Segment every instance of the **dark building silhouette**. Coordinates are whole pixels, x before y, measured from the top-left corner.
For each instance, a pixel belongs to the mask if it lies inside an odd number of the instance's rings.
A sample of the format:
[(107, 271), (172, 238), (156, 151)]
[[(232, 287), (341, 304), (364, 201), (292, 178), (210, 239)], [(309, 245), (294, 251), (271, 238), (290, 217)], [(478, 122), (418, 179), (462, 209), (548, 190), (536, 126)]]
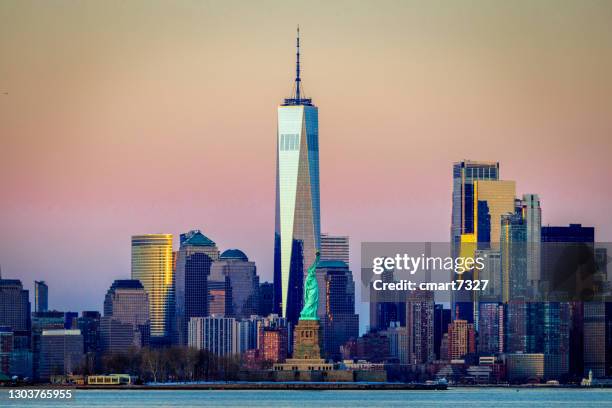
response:
[(264, 317), (272, 313), (274, 309), (274, 287), (273, 283), (265, 282), (259, 284), (259, 310), (257, 314)]
[(451, 322), (451, 309), (445, 309), (442, 304), (436, 304), (434, 308), (434, 352), (438, 360), (442, 359), (440, 349), (443, 336), (447, 331), (448, 326)]
[(316, 271), (319, 291), (319, 300), (318, 315), (321, 323), (323, 352), (324, 357), (337, 360), (341, 359), (340, 346), (345, 343), (348, 339), (357, 337), (359, 333), (359, 317), (355, 312), (355, 286), (352, 274), (345, 262), (338, 260), (320, 261)]
[(174, 314), (172, 318), (173, 330), (173, 341), (178, 344), (186, 345), (188, 340), (188, 322), (191, 317), (204, 317), (209, 315), (209, 295), (208, 280), (213, 262), (219, 259), (219, 251), (215, 243), (198, 230), (193, 230), (180, 236), (180, 248), (176, 257), (175, 288), (175, 301)]

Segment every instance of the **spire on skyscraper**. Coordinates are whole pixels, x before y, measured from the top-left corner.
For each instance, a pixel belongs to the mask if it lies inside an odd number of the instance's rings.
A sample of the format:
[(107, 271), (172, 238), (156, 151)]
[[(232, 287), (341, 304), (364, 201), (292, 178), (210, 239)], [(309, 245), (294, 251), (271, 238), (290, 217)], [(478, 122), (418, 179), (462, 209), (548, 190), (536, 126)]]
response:
[(298, 24), (297, 28), (296, 47), (296, 73), (294, 91), (292, 98), (286, 98), (284, 104), (285, 105), (312, 105), (312, 100), (309, 98), (302, 98), (301, 80), (300, 73), (301, 75), (300, 62), (300, 30)]

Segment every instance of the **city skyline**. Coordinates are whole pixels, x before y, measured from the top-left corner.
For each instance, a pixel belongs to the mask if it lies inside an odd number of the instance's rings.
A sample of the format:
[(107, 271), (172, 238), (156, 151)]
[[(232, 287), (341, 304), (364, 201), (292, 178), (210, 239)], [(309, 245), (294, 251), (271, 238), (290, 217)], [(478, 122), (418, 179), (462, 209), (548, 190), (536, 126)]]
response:
[[(21, 279), (33, 293), (33, 280), (45, 280), (50, 286), (50, 307), (62, 310), (100, 310), (105, 288), (115, 279), (130, 277), (129, 236), (144, 233), (182, 233), (197, 227), (220, 243), (220, 249), (241, 248), (256, 263), (262, 280), (272, 281), (274, 205), (274, 105), (286, 94), (291, 72), (294, 23), (283, 24), (247, 40), (246, 33), (252, 26), (241, 27), (229, 41), (233, 54), (203, 39), (194, 18), (176, 36), (194, 35), (183, 50), (171, 50), (168, 37), (157, 37), (168, 59), (190, 56), (185, 66), (172, 65), (147, 54), (121, 60), (136, 44), (128, 42), (122, 49), (116, 39), (91, 30), (87, 40), (103, 44), (104, 55), (119, 65), (108, 76), (102, 72), (113, 65), (90, 54), (80, 64), (73, 57), (84, 51), (79, 43), (61, 43), (60, 50), (71, 58), (50, 58), (48, 83), (37, 80), (25, 85), (36, 73), (30, 61), (42, 57), (15, 48), (10, 39), (19, 38), (31, 45), (52, 44), (69, 34), (84, 30), (77, 17), (86, 11), (80, 6), (62, 20), (67, 25), (48, 28), (59, 37), (44, 38), (44, 29), (26, 35), (17, 24), (41, 18), (24, 7), (12, 10), (16, 22), (4, 25), (0, 48), (21, 68), (10, 67), (0, 100), (0, 134), (7, 135), (0, 165), (0, 184), (7, 199), (0, 202), (0, 263), (4, 276)], [(307, 49), (305, 67), (308, 95), (316, 98), (321, 109), (321, 160), (322, 232), (350, 236), (352, 243), (351, 270), (357, 271), (358, 244), (364, 240), (446, 241), (450, 216), (450, 170), (452, 162), (465, 158), (501, 161), (500, 179), (517, 181), (517, 194), (538, 193), (542, 201), (542, 224), (563, 225), (573, 222), (596, 227), (596, 240), (612, 240), (606, 205), (612, 194), (607, 178), (612, 169), (605, 161), (610, 150), (610, 120), (603, 115), (612, 98), (603, 74), (610, 65), (609, 44), (597, 36), (606, 9), (589, 26), (590, 43), (581, 62), (569, 62), (548, 36), (560, 30), (560, 22), (547, 22), (534, 42), (550, 52), (539, 56), (545, 63), (561, 62), (546, 80), (536, 72), (526, 72), (529, 53), (510, 69), (494, 48), (514, 38), (506, 32), (475, 47), (469, 41), (486, 23), (483, 16), (472, 17), (477, 26), (460, 36), (451, 51), (458, 58), (462, 50), (477, 58), (469, 63), (456, 58), (459, 80), (455, 86), (443, 78), (445, 71), (435, 57), (442, 47), (426, 52), (385, 12), (374, 26), (365, 26), (352, 45), (368, 56), (375, 44), (386, 44), (377, 55), (392, 75), (378, 66), (358, 67), (359, 57), (338, 48), (356, 33), (353, 25), (365, 20), (360, 14), (348, 18), (328, 45), (316, 26), (317, 19), (307, 13), (301, 23)], [(258, 100), (257, 107), (229, 98), (246, 112), (243, 124), (234, 124), (221, 108), (246, 73), (263, 81), (248, 94)], [(262, 44), (274, 63), (239, 68), (235, 65)], [(585, 16), (597, 17), (594, 10), (565, 5), (558, 13), (579, 25)], [(228, 61), (208, 64), (192, 55), (210, 49)], [(128, 38), (145, 42), (150, 53), (160, 46), (143, 31)], [(427, 65), (434, 67), (429, 81), (436, 93), (418, 85)], [(509, 18), (525, 23), (532, 33), (540, 19), (513, 14)], [(179, 72), (198, 82), (197, 92), (176, 77)], [(346, 100), (359, 101), (371, 115), (349, 109)], [(529, 83), (543, 79), (543, 93), (529, 91)], [(452, 27), (439, 32), (426, 25), (425, 33), (452, 36)], [(369, 97), (358, 99), (349, 84), (356, 83)], [(435, 10), (425, 10), (437, 22), (450, 18)], [(399, 31), (408, 44), (388, 43)], [(221, 41), (226, 31), (214, 25), (213, 37)], [(508, 140), (509, 146), (500, 147), (488, 134)], [(480, 108), (493, 103), (486, 120), (480, 116)], [(365, 136), (380, 132), (395, 136), (387, 139)], [(160, 20), (159, 7), (149, 17), (151, 23)], [(219, 74), (229, 66), (233, 82)], [(128, 17), (143, 17), (139, 10), (129, 10)], [(321, 16), (324, 29), (329, 30), (332, 22)], [(166, 115), (156, 126), (149, 117)], [(61, 92), (67, 102), (53, 106)], [(475, 96), (466, 91), (478, 80)], [(495, 87), (501, 96), (486, 91), (486, 85)], [(404, 51), (414, 58), (399, 58), (395, 53)], [(158, 91), (162, 98), (143, 103)], [(403, 67), (412, 75), (397, 77)], [(534, 119), (529, 103), (541, 117)], [(209, 80), (222, 78), (216, 88)], [(212, 10), (203, 20), (223, 10)], [(529, 144), (529, 150), (511, 146)], [(240, 163), (249, 161), (249, 173)], [(583, 74), (573, 77), (571, 67)], [(385, 31), (383, 22), (394, 23)], [(588, 194), (592, 200), (576, 200)], [(441, 152), (441, 142), (449, 147)]]

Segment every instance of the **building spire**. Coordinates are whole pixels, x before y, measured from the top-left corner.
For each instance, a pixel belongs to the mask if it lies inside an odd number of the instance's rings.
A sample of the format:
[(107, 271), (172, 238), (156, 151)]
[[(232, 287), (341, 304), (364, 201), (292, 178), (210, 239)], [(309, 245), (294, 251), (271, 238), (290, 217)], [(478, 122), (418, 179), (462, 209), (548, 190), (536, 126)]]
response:
[(296, 105), (303, 105), (312, 106), (312, 100), (308, 98), (303, 98), (303, 90), (301, 85), (301, 81), (300, 52), (300, 30), (298, 24), (297, 28), (296, 45), (296, 69), (295, 84), (291, 98), (286, 98), (284, 104), (285, 106)]
[(299, 24), (297, 27), (297, 33), (296, 46), (297, 50), (296, 55), (296, 76), (295, 80), (296, 84), (296, 90), (295, 99), (299, 101), (301, 99), (300, 90), (300, 85), (301, 81), (300, 74), (300, 37)]

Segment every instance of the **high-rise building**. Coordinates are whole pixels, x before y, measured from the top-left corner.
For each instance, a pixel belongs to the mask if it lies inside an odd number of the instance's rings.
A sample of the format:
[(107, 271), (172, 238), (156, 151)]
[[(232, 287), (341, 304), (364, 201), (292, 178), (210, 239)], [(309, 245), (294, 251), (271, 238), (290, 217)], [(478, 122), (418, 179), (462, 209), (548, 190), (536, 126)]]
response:
[(451, 322), (451, 309), (445, 309), (443, 304), (436, 304), (434, 307), (434, 352), (438, 360), (442, 360), (441, 348), (441, 344), (443, 336), (447, 332), (448, 326)]
[(501, 242), (502, 298), (503, 302), (507, 302), (511, 299), (515, 300), (520, 299), (524, 299), (528, 296), (527, 263), (527, 228), (524, 218), (518, 213), (510, 213), (502, 216), (501, 223)]
[(132, 247), (131, 276), (133, 280), (140, 280), (148, 296), (151, 339), (152, 342), (167, 342), (171, 331), (171, 321), (174, 310), (173, 305), (174, 301), (173, 284), (174, 280), (173, 269), (172, 234), (146, 234), (132, 236), (131, 243)]
[(337, 260), (342, 261), (349, 265), (349, 236), (337, 236), (326, 234), (321, 234), (321, 248), (320, 259), (323, 261), (328, 260), (332, 261)]
[(612, 302), (584, 302), (584, 374), (588, 375), (589, 371), (592, 371), (595, 378), (612, 375)]
[(261, 322), (263, 318), (259, 316), (253, 315), (248, 318), (237, 321), (238, 331), (238, 342), (239, 340), (238, 351), (239, 353), (243, 353), (249, 350), (253, 350), (258, 348), (259, 335), (258, 330)]
[[(29, 344), (30, 331), (31, 327), (30, 312), (29, 291), (24, 289), (20, 280), (12, 279), (0, 279), (0, 326), (9, 327), (13, 332), (18, 348), (27, 348)], [(19, 344), (24, 344), (20, 347)]]
[(464, 320), (456, 319), (448, 327), (448, 349), (449, 359), (463, 359), (466, 355), (475, 353), (475, 333), (473, 324), (471, 324)]
[(57, 311), (49, 311), (45, 312), (36, 312), (32, 313), (32, 334), (31, 338), (32, 360), (32, 370), (34, 378), (38, 379), (40, 375), (41, 351), (42, 333), (46, 330), (64, 330), (65, 324), (65, 317), (63, 312)]
[(77, 326), (78, 312), (74, 312), (68, 311), (64, 313), (64, 327), (66, 330), (77, 329)]
[(283, 363), (287, 359), (288, 353), (288, 338), (287, 327), (265, 327), (265, 326), (260, 329), (260, 340), (263, 359), (275, 363)]
[(264, 282), (259, 284), (259, 310), (257, 314), (260, 316), (267, 316), (273, 312), (274, 308), (274, 287), (273, 283)]
[(541, 276), (541, 216), (541, 206), (538, 194), (524, 194), (521, 201), (521, 207), (522, 217), (526, 226), (527, 256), (527, 273), (528, 285), (534, 288), (538, 287)]
[(406, 323), (408, 346), (408, 359), (410, 364), (426, 364), (435, 360), (434, 343), (434, 293), (430, 291), (415, 291), (408, 294), (406, 301)]
[(77, 321), (77, 327), (81, 332), (84, 342), (84, 353), (97, 353), (101, 351), (100, 344), (100, 322), (101, 316), (99, 311), (83, 311)]
[[(293, 330), (291, 322), (289, 322), (287, 318), (275, 314), (271, 314), (258, 321), (258, 349), (262, 350), (264, 356), (266, 347), (276, 350), (274, 353), (281, 353), (279, 355), (286, 357), (292, 354), (293, 348)], [(282, 333), (280, 335), (283, 340), (285, 340), (285, 344), (275, 344), (266, 346), (266, 339), (264, 335), (264, 329), (281, 329)], [(270, 335), (276, 339), (275, 335)]]
[[(381, 291), (376, 291), (371, 285), (369, 297), (369, 310), (370, 330), (384, 330), (388, 328), (392, 322), (399, 322), (400, 326), (406, 326), (406, 315), (405, 298), (403, 294), (395, 293), (391, 295)], [(387, 283), (396, 282), (393, 275), (393, 271), (387, 270), (381, 274), (382, 282)]]
[[(475, 181), (499, 180), (499, 162), (485, 162), (465, 160), (453, 164), (453, 184), (450, 240), (451, 246), (451, 256), (455, 257), (462, 256), (472, 256), (477, 248), (477, 239), (480, 234), (482, 240), (486, 240), (485, 231), (489, 232), (489, 240), (491, 235), (490, 228), (490, 216), (477, 217), (479, 208), (484, 212), (484, 203), (478, 204), (475, 188)], [(453, 319), (464, 319), (471, 323), (474, 322), (475, 308), (474, 304), (473, 293), (466, 291), (457, 292), (453, 291), (451, 295), (451, 307)], [(451, 281), (455, 279), (454, 271), (450, 277)], [(478, 235), (477, 228), (482, 230)], [(463, 278), (470, 279), (470, 275)]]
[(351, 338), (357, 338), (359, 333), (359, 316), (355, 312), (355, 286), (352, 274), (346, 263), (340, 260), (319, 261), (316, 273), (319, 291), (319, 305), (317, 311), (321, 324), (323, 353), (326, 358), (339, 360), (341, 357), (340, 346)]
[(204, 317), (210, 315), (209, 304), (209, 289), (208, 282), (212, 264), (219, 259), (219, 250), (214, 242), (198, 230), (193, 230), (180, 236), (180, 248), (176, 257), (175, 294), (175, 305), (174, 340), (177, 344), (186, 345), (187, 341), (188, 322), (191, 317)]
[(34, 284), (35, 294), (34, 292), (35, 304), (35, 312), (46, 312), (48, 309), (48, 285), (43, 281), (35, 281)]
[(481, 180), (499, 180), (499, 162), (482, 162), (465, 160), (453, 164), (453, 182), (452, 205), (451, 236), (451, 243), (456, 245), (461, 244), (461, 235), (474, 233), (474, 181)]
[(7, 327), (0, 327), (0, 374), (7, 376), (10, 376), (11, 372), (11, 359), (13, 351), (13, 332), (11, 328)]
[(587, 290), (593, 290), (592, 280), (595, 276), (597, 269), (595, 258), (594, 238), (595, 232), (593, 227), (585, 227), (580, 224), (569, 224), (569, 226), (541, 226), (541, 243), (542, 248), (541, 259), (541, 284), (544, 293), (555, 293), (564, 292), (568, 294), (566, 299), (573, 300), (590, 300), (588, 296), (583, 297)]
[(207, 317), (192, 317), (189, 322), (188, 328), (189, 346), (199, 350), (204, 349), (218, 356), (225, 356), (237, 354), (239, 345), (236, 319), (228, 317), (209, 316)]
[(294, 94), (278, 107), (277, 148), (275, 239), (274, 274), (275, 296), (275, 309), (292, 322), (297, 323), (302, 304), (302, 291), (307, 269), (315, 260), (316, 253), (320, 248), (320, 218), (318, 110), (310, 98), (305, 98), (302, 91), (300, 73), (299, 31), (298, 30), (297, 47), (297, 62)]
[(248, 257), (241, 251), (237, 249), (230, 249), (225, 251), (220, 255), (219, 260), (213, 263), (211, 267), (211, 274), (209, 279), (213, 281), (227, 281), (231, 289), (231, 296), (229, 300), (231, 303), (231, 316), (237, 319), (243, 319), (258, 313), (259, 307), (259, 278), (256, 273), (256, 269), (255, 262), (249, 261)]
[(482, 356), (492, 356), (500, 354), (504, 352), (504, 342), (505, 338), (504, 325), (504, 308), (503, 304), (497, 303), (489, 303), (483, 302), (479, 304), (479, 319), (478, 342), (478, 354)]
[(40, 371), (39, 378), (42, 380), (49, 380), (52, 375), (58, 375), (72, 374), (82, 364), (83, 358), (83, 338), (79, 330), (70, 330), (61, 329), (57, 330), (43, 330), (41, 338), (40, 365)]
[(149, 297), (140, 281), (136, 280), (116, 280), (111, 286), (106, 295), (104, 303), (104, 315), (100, 322), (100, 332), (101, 348), (103, 352), (119, 352), (131, 347), (140, 347), (148, 345), (150, 336)]

